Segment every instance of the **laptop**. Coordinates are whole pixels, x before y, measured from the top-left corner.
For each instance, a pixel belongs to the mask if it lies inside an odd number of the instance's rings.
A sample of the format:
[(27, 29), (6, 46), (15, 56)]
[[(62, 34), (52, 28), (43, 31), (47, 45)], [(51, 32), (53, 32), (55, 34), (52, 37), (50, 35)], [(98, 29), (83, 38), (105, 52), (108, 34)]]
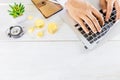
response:
[[(111, 14), (111, 16), (108, 22), (104, 22), (106, 23), (102, 26), (102, 30), (101, 32), (97, 32), (96, 34), (92, 32), (92, 31), (86, 23), (85, 24), (88, 29), (89, 29), (90, 33), (88, 34), (86, 34), (79, 24), (74, 20), (72, 18), (69, 14), (65, 8), (64, 11), (60, 14), (62, 14), (61, 16), (64, 21), (73, 29), (78, 37), (81, 41), (84, 46), (83, 46), (86, 50), (90, 50), (95, 48), (102, 44), (106, 41), (107, 41), (111, 38), (112, 38), (118, 34), (119, 34), (120, 31), (118, 30), (120, 30), (119, 25), (120, 25), (120, 21), (115, 22), (117, 21), (115, 21), (116, 15), (116, 11), (114, 7)], [(99, 8), (100, 13), (102, 13), (105, 19), (106, 14), (101, 11), (103, 10), (100, 10), (99, 4), (99, 0), (93, 0), (90, 2), (95, 4), (93, 4), (98, 10)]]

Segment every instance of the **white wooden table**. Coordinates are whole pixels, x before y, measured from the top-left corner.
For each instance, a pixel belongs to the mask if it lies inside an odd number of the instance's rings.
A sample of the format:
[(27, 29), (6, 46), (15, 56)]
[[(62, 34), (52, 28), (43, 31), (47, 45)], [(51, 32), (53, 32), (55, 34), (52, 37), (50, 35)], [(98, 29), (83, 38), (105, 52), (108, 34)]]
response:
[[(56, 35), (52, 36), (48, 36), (44, 38), (39, 40), (40, 41), (27, 42), (27, 38), (25, 42), (3, 42), (5, 41), (0, 42), (0, 80), (120, 80), (120, 37), (119, 35), (109, 41), (99, 48), (87, 54), (85, 54), (81, 53), (80, 46), (81, 45), (79, 40), (76, 35), (70, 27), (63, 23), (59, 31)], [(26, 12), (30, 15), (34, 15), (34, 16), (38, 15), (41, 18), (43, 18), (39, 13), (30, 0), (0, 0), (0, 27), (3, 27), (4, 25), (9, 23), (13, 21), (13, 19), (8, 15), (7, 10), (9, 9), (8, 5), (14, 2), (21, 2), (25, 4), (26, 8)]]

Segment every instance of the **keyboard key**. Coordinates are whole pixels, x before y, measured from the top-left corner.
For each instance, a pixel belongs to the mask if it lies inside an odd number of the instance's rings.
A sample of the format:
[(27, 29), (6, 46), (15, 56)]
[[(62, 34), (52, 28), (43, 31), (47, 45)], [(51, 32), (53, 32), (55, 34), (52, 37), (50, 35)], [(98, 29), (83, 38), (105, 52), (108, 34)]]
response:
[(113, 7), (113, 11), (116, 10), (115, 7)]
[(85, 32), (83, 31), (80, 32), (83, 34), (85, 34)]
[(105, 33), (103, 33), (102, 32), (101, 37), (105, 35)]
[(109, 22), (112, 22), (112, 19), (109, 19)]
[(75, 27), (78, 27), (79, 25), (80, 24), (76, 24)]
[(106, 13), (103, 13), (103, 16), (106, 16)]
[(101, 8), (100, 13), (103, 13), (102, 9)]
[(97, 37), (97, 35), (95, 34), (91, 35), (94, 37)]
[(84, 37), (87, 38), (88, 36), (88, 34), (84, 34)]
[(116, 20), (114, 19), (117, 17), (113, 16), (111, 18), (112, 20)]
[(86, 39), (89, 41), (90, 41), (94, 38), (91, 36)]
[(98, 32), (95, 34), (99, 35), (101, 33)]
[(90, 41), (90, 45), (91, 44), (95, 41), (91, 40), (93, 41)]
[(113, 20), (113, 24), (114, 23), (117, 21)]
[(103, 28), (102, 31), (102, 33), (107, 30), (107, 28)]
[(77, 30), (82, 31), (83, 31), (83, 29), (81, 27)]
[[(92, 32), (92, 31), (88, 25), (84, 22), (89, 31), (89, 35), (88, 33), (87, 35), (81, 27), (77, 27), (80, 25), (78, 24), (77, 24), (74, 26), (79, 28), (77, 29), (82, 33), (80, 34), (84, 34), (82, 35), (87, 39), (85, 40), (89, 40), (87, 41), (91, 44), (95, 42), (107, 33), (112, 26), (115, 22), (116, 14), (115, 16), (116, 12), (115, 8), (113, 8), (113, 12), (111, 14), (111, 19), (110, 17), (109, 21), (106, 22), (106, 20), (104, 26), (102, 26), (102, 28), (101, 32), (97, 32), (96, 34)], [(99, 11), (103, 14), (104, 20), (106, 16), (106, 13), (102, 13), (104, 12), (101, 10)]]
[(101, 35), (99, 35), (98, 38), (101, 38)]
[(98, 39), (99, 38), (95, 38), (94, 41), (97, 41)]

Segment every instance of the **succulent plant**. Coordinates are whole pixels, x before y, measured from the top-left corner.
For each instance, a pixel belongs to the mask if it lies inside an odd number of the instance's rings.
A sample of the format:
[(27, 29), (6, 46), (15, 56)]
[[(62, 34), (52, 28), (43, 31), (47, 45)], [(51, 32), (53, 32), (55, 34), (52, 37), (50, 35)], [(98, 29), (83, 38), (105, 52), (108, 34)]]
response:
[(9, 5), (11, 9), (12, 10), (8, 10), (9, 14), (10, 15), (14, 17), (15, 18), (20, 16), (23, 15), (24, 11), (25, 13), (25, 8), (23, 4), (19, 3), (21, 4), (14, 3), (14, 5)]

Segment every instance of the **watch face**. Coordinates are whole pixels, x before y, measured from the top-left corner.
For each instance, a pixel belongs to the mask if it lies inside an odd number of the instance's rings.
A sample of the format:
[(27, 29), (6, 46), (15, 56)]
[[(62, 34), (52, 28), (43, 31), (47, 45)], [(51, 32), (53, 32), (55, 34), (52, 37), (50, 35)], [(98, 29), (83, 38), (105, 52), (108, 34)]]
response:
[(11, 30), (11, 34), (14, 35), (19, 35), (21, 32), (21, 28), (19, 27), (13, 27)]
[(11, 37), (14, 38), (19, 38), (23, 36), (24, 32), (23, 28), (20, 26), (11, 26), (9, 29), (8, 35), (11, 39)]

